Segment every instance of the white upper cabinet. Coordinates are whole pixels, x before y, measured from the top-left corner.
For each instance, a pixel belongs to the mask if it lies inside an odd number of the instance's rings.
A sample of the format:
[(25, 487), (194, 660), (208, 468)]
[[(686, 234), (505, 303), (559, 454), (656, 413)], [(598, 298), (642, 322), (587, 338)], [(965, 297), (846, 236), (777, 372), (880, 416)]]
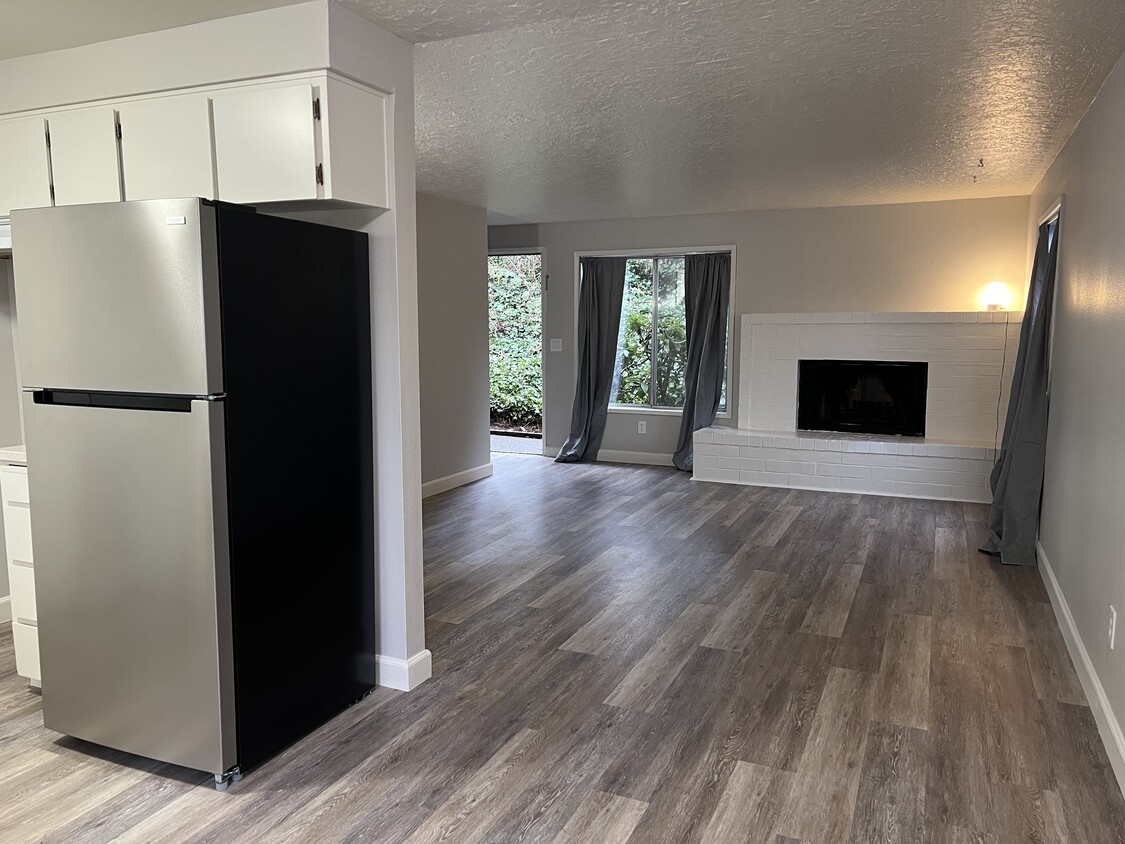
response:
[(191, 197), (215, 198), (214, 171), (211, 141), (210, 103), (206, 94), (166, 97), (122, 103), (118, 109), (118, 119), (121, 129), (120, 143), (125, 200)]
[(388, 208), (388, 169), (386, 135), (386, 98), (379, 93), (329, 77), (323, 90), (323, 118), (325, 197), (368, 206)]
[(385, 94), (325, 71), (250, 83), (235, 83), (128, 98), (33, 116), (0, 118), (0, 217), (15, 208), (194, 196), (248, 204), (329, 200), (345, 205), (390, 208), (389, 101)]
[(50, 138), (50, 151), (56, 206), (118, 201), (122, 200), (115, 112), (113, 108), (106, 106), (51, 114), (48, 119)]
[(254, 203), (318, 198), (317, 157), (313, 90), (311, 84), (297, 84), (281, 87), (250, 87), (228, 92), (215, 93), (212, 98), (218, 195), (221, 200), (238, 203)]
[(21, 208), (51, 206), (51, 191), (50, 169), (46, 133), (46, 120), (42, 117), (31, 117), (0, 122), (0, 216), (8, 216), (11, 210)]

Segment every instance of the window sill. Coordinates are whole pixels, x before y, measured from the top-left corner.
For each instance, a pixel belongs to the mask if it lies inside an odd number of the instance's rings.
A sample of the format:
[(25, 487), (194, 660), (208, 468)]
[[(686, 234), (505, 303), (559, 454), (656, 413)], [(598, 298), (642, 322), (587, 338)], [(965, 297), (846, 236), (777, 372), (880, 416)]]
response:
[[(677, 417), (682, 416), (682, 410), (677, 408), (654, 408), (639, 406), (617, 405), (610, 405), (608, 409), (609, 413), (664, 416), (673, 416)], [(731, 419), (730, 412), (720, 412), (716, 414), (716, 419)]]

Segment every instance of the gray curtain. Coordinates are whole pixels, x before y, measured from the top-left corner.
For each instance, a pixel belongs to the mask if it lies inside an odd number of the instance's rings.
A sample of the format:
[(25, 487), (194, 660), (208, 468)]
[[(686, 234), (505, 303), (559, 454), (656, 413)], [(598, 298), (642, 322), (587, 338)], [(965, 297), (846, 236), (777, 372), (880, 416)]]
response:
[(578, 321), (579, 367), (573, 404), (570, 434), (556, 458), (556, 462), (596, 461), (604, 434), (607, 418), (623, 300), (626, 259), (622, 257), (581, 257), (580, 262), (580, 291)]
[(720, 404), (726, 360), (727, 319), (729, 303), (731, 257), (729, 253), (688, 254), (685, 259), (685, 291), (687, 356), (685, 372), (685, 396), (679, 436), (673, 459), (675, 467), (690, 472), (693, 467), (693, 433), (712, 424)]
[(1048, 356), (1058, 249), (1058, 224), (1056, 220), (1040, 226), (1034, 265), (1013, 379), (1001, 450), (991, 476), (993, 499), (990, 512), (988, 537), (980, 550), (1000, 557), (1004, 564), (1034, 566), (1045, 458), (1048, 411)]

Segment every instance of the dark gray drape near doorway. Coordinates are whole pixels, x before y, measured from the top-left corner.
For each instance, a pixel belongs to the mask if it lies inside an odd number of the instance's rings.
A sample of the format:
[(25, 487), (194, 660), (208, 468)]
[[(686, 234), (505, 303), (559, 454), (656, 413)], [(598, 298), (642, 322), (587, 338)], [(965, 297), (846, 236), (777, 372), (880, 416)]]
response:
[(570, 434), (556, 458), (556, 462), (592, 461), (596, 459), (603, 439), (607, 419), (623, 301), (626, 261), (625, 257), (581, 257), (580, 262), (580, 287), (578, 321), (579, 358), (576, 388), (573, 402)]
[(1049, 398), (1048, 392), (1049, 336), (1052, 318), (1058, 247), (1058, 219), (1040, 226), (1032, 277), (1022, 327), (1000, 453), (991, 476), (993, 499), (990, 512), (988, 536), (980, 551), (1000, 556), (1004, 564), (1031, 566), (1037, 565), (1035, 549), (1037, 538), (1045, 459)]
[(693, 469), (693, 435), (695, 431), (713, 424), (721, 399), (726, 360), (727, 321), (729, 304), (731, 253), (688, 254), (685, 259), (685, 290), (687, 357), (685, 369), (685, 393), (681, 425), (673, 462), (676, 467), (686, 472)]

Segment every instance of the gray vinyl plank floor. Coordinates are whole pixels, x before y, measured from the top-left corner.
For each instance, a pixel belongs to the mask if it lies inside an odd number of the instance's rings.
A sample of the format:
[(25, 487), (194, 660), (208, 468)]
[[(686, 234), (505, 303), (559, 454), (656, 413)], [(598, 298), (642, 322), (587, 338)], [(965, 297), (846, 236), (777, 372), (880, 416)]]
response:
[(697, 483), (670, 468), (557, 463), (538, 457), (495, 454), (495, 477), (426, 500), (424, 507), (427, 642), (434, 655), (434, 678), (409, 695), (381, 689), (219, 794), (204, 775), (128, 756), (43, 730), (39, 697), (14, 672), (10, 627), (0, 624), (0, 841), (633, 842), (1112, 842), (1125, 840), (1125, 806), (1037, 570), (1004, 568), (976, 552), (986, 510), (976, 505)]

